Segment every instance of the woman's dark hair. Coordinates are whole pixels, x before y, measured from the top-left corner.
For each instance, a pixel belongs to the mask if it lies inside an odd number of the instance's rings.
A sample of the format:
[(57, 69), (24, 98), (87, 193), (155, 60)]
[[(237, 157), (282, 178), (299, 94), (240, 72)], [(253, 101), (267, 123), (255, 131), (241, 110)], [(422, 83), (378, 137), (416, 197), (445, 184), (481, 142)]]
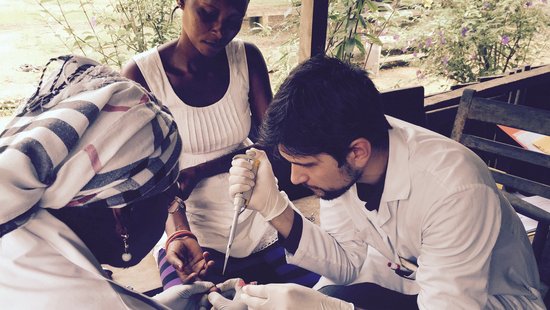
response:
[(388, 143), (388, 131), (391, 127), (383, 114), (378, 91), (364, 70), (331, 57), (320, 55), (307, 60), (295, 68), (281, 85), (266, 113), (266, 118), (261, 128), (259, 144), (264, 148), (271, 149), (276, 155), (280, 145), (287, 154), (295, 156), (306, 156), (326, 153), (335, 158), (340, 165), (344, 163), (352, 141), (362, 137), (368, 140), (374, 148), (386, 147)]

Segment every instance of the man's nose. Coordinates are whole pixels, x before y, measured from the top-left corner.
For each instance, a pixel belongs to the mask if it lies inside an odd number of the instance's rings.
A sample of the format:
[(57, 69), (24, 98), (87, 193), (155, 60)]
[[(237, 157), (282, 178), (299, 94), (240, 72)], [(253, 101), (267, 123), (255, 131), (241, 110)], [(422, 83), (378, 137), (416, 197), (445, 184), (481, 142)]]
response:
[(307, 175), (306, 175), (301, 167), (295, 165), (291, 165), (291, 172), (290, 179), (293, 184), (297, 185), (305, 183), (308, 180)]
[(216, 20), (212, 25), (210, 32), (214, 34), (216, 37), (216, 39), (220, 40), (223, 36), (223, 24), (221, 20)]

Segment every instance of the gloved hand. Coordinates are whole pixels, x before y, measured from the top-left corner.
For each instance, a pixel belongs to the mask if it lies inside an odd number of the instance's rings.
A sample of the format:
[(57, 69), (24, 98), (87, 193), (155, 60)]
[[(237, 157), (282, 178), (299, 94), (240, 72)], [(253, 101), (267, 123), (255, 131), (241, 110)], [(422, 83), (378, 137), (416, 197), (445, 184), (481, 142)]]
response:
[(192, 284), (178, 285), (173, 286), (162, 292), (152, 297), (156, 301), (172, 309), (198, 309), (198, 304), (203, 294), (206, 294), (209, 290), (215, 286), (214, 283), (205, 281), (198, 281)]
[(312, 309), (335, 310), (354, 310), (353, 304), (325, 295), (315, 290), (296, 284), (268, 284), (266, 285), (250, 285), (244, 286), (241, 290), (241, 301), (252, 309), (259, 310), (294, 309)]
[(212, 292), (208, 294), (208, 300), (213, 305), (213, 309), (222, 310), (247, 310), (248, 306), (240, 301), (240, 295), (241, 289), (245, 284), (243, 280), (239, 278), (231, 278), (220, 284), (215, 285), (221, 292), (221, 294), (217, 292)]
[(277, 181), (273, 173), (272, 168), (266, 153), (260, 150), (252, 148), (246, 152), (246, 154), (260, 161), (259, 167), (255, 176), (252, 170), (252, 163), (244, 158), (237, 158), (232, 161), (232, 167), (230, 168), (229, 187), (230, 196), (234, 198), (237, 193), (242, 193), (248, 191), (254, 186), (253, 192), (247, 208), (258, 211), (262, 215), (267, 222), (281, 214), (288, 207), (288, 200), (278, 189)]

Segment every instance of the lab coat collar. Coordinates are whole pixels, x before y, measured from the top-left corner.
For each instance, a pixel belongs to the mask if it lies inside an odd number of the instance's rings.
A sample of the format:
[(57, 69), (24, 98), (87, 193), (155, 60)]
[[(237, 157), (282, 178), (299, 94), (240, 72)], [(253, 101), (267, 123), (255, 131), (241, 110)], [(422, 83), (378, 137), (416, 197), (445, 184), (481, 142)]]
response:
[(409, 149), (403, 129), (397, 127), (391, 122), (393, 129), (389, 130), (389, 150), (388, 161), (383, 193), (380, 202), (378, 213), (378, 220), (380, 225), (386, 223), (396, 211), (392, 209), (398, 205), (398, 201), (409, 198), (411, 184), (409, 170)]

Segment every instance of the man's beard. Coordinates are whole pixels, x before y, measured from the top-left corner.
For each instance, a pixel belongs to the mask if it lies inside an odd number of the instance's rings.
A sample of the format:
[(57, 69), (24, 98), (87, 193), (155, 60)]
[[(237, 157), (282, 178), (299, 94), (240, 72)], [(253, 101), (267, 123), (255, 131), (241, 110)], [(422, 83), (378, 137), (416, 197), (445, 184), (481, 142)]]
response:
[(341, 169), (342, 169), (342, 174), (346, 176), (350, 180), (348, 184), (340, 188), (336, 189), (324, 189), (317, 187), (308, 187), (313, 191), (315, 195), (322, 199), (327, 200), (332, 200), (337, 198), (341, 196), (345, 193), (360, 179), (362, 172), (361, 170), (355, 170), (346, 162)]

